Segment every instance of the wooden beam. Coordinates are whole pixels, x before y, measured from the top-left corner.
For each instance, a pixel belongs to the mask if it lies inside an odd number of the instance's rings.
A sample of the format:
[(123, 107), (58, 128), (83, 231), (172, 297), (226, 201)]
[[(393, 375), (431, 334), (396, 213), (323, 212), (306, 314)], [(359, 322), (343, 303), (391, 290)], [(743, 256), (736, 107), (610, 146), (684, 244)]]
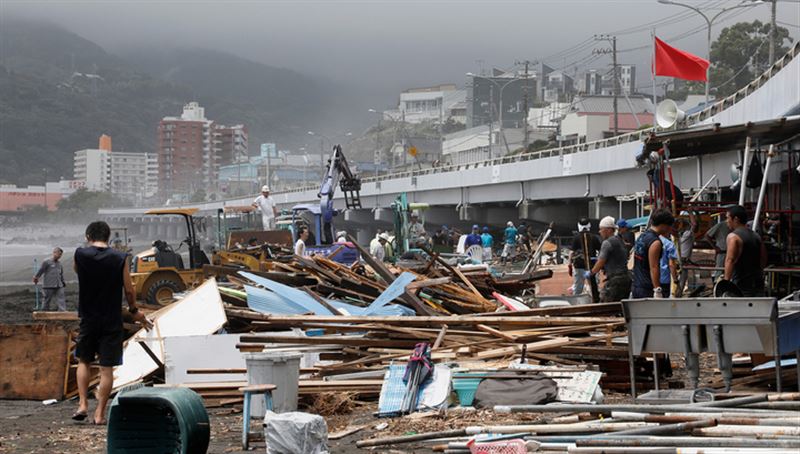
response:
[(79, 320), (77, 311), (33, 311), (32, 316), (33, 320), (42, 321), (75, 321)]
[(516, 342), (516, 338), (513, 336), (494, 329), (483, 324), (479, 324), (474, 326), (479, 330), (509, 342)]
[(448, 326), (446, 324), (442, 325), (442, 326), (440, 331), (436, 338), (436, 339), (432, 347), (432, 349), (438, 349), (441, 345), (447, 332)]
[[(364, 261), (372, 267), (387, 283), (391, 284), (395, 280), (395, 276), (388, 269), (384, 264), (372, 257), (370, 253), (363, 248), (352, 235), (348, 234), (348, 239), (359, 251)], [(407, 304), (412, 308), (420, 315), (432, 315), (435, 313), (424, 304), (416, 295), (406, 290), (404, 294), (400, 297), (401, 301)]]
[(450, 283), (453, 280), (449, 277), (444, 277), (440, 278), (426, 279), (414, 281), (407, 285), (406, 288), (409, 290), (413, 290)]
[(624, 321), (621, 317), (577, 317), (507, 316), (496, 313), (492, 316), (478, 316), (474, 315), (456, 316), (345, 316), (309, 315), (282, 315), (254, 313), (253, 311), (229, 308), (225, 311), (232, 316), (253, 320), (261, 320), (283, 325), (302, 325), (306, 323), (332, 323), (336, 324), (361, 323), (395, 324), (405, 326), (440, 327), (445, 324), (449, 326), (473, 326), (479, 324), (497, 327), (501, 326), (516, 327), (547, 327), (551, 326), (570, 327), (584, 325), (595, 325), (607, 323), (616, 323)]

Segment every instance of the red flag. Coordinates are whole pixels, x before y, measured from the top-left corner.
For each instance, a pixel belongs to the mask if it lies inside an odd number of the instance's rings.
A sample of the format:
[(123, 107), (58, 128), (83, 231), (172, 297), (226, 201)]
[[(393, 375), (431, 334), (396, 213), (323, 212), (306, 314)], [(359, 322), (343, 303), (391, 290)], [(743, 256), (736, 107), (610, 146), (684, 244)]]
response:
[(703, 81), (707, 81), (707, 69), (709, 65), (709, 61), (697, 56), (670, 46), (655, 36), (654, 74), (658, 76), (670, 76), (686, 80)]

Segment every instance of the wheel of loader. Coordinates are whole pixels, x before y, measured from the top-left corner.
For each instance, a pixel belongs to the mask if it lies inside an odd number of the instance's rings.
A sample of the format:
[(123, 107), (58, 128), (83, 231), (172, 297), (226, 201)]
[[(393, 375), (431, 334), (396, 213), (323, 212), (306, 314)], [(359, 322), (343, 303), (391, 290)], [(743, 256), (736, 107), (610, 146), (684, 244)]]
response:
[(149, 304), (165, 306), (173, 302), (173, 298), (175, 293), (182, 291), (181, 285), (172, 280), (166, 279), (164, 280), (160, 280), (151, 285), (147, 292), (146, 299), (147, 303)]

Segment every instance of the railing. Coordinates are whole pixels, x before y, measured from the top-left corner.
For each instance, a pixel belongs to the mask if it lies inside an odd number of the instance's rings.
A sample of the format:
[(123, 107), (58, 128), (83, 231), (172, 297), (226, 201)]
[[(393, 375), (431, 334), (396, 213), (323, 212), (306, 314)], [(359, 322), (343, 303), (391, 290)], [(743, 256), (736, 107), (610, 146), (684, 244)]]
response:
[[(465, 170), (482, 167), (514, 163), (549, 157), (595, 150), (641, 140), (656, 130), (652, 127), (596, 141), (523, 153), (486, 160), (480, 160), (465, 164), (450, 165), (400, 172), (379, 176), (364, 178), (361, 182), (379, 182), (393, 179), (408, 178), (426, 175)], [(680, 127), (689, 127), (701, 122), (729, 108), (742, 100), (762, 86), (791, 61), (800, 54), (800, 40), (793, 45), (791, 49), (758, 77), (736, 92), (712, 104), (700, 111), (690, 115), (681, 123)], [(281, 191), (281, 193), (295, 193), (316, 190), (313, 186)], [(677, 125), (669, 129), (677, 129)]]
[[(544, 158), (591, 151), (642, 140), (656, 130), (652, 127), (596, 141), (522, 153), (485, 160), (479, 160), (464, 164), (451, 164), (423, 169), (411, 170), (364, 178), (361, 183), (379, 183), (383, 181), (467, 170), (484, 167), (522, 162)], [(800, 40), (793, 45), (791, 49), (758, 77), (736, 92), (720, 100), (698, 112), (691, 114), (680, 124), (664, 130), (676, 129), (679, 125), (684, 128), (695, 125), (731, 107), (745, 98), (762, 86), (789, 63), (800, 54)], [(319, 191), (318, 185), (310, 185), (275, 192), (274, 195)], [(206, 203), (210, 204), (223, 203), (230, 201), (241, 200), (247, 197), (234, 197)]]

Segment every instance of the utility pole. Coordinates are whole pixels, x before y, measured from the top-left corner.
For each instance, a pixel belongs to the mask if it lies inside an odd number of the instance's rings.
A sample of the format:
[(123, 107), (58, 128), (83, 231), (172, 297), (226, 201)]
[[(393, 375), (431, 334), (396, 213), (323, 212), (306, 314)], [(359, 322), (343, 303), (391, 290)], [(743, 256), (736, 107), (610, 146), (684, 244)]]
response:
[(528, 84), (529, 74), (529, 65), (532, 63), (528, 60), (525, 60), (521, 62), (516, 62), (516, 64), (524, 64), (524, 78), (525, 82), (523, 86), (524, 117), (524, 151), (527, 152), (529, 144), (529, 126), (528, 122), (529, 108), (529, 88)]
[(776, 34), (776, 18), (777, 0), (771, 0), (771, 21), (769, 41), (769, 54), (768, 65), (771, 66), (774, 62)]
[[(612, 53), (613, 99), (613, 117), (614, 115), (613, 129), (614, 135), (619, 135), (618, 108), (618, 104), (617, 99), (620, 92), (619, 77), (616, 44), (616, 36), (602, 35), (595, 35), (595, 41), (607, 41), (611, 43), (611, 49), (597, 49), (593, 51), (593, 53), (602, 54)], [(630, 112), (634, 115), (637, 115), (633, 112)]]
[[(493, 122), (493, 112), (494, 108), (493, 85), (490, 85), (489, 90), (490, 90), (489, 97), (489, 128), (488, 135), (489, 141), (488, 139), (489, 149), (489, 159), (493, 159), (492, 146), (493, 142), (492, 138)], [(502, 122), (501, 125), (502, 128)]]
[[(616, 36), (611, 38), (612, 46), (612, 63), (613, 67), (614, 87), (613, 107), (614, 115), (614, 135), (619, 135), (618, 120), (618, 105), (617, 98), (619, 95), (620, 90), (617, 58), (616, 41)], [(635, 115), (632, 111), (631, 113)]]

